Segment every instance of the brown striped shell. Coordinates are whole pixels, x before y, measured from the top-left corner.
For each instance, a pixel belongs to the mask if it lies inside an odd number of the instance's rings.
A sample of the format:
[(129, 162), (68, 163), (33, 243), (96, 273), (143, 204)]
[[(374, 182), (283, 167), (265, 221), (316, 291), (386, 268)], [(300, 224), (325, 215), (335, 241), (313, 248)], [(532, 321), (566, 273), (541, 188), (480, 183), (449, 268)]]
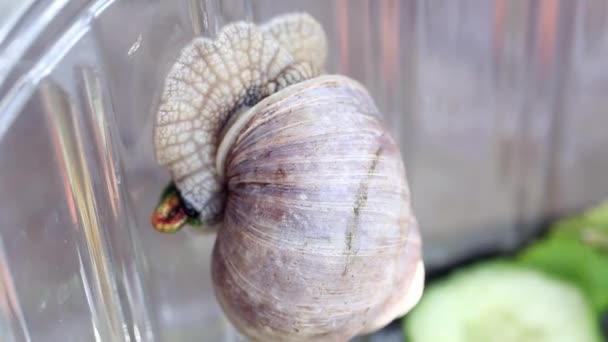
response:
[(204, 223), (220, 219), (212, 262), (212, 276), (217, 298), (228, 318), (244, 336), (256, 341), (345, 341), (357, 335), (377, 330), (411, 309), (420, 298), (424, 282), (424, 267), (421, 260), (421, 242), (416, 219), (412, 211), (404, 165), (397, 145), (384, 126), (376, 106), (364, 86), (344, 76), (317, 76), (325, 70), (326, 39), (320, 24), (307, 14), (293, 14), (276, 18), (261, 26), (243, 22), (227, 25), (214, 40), (198, 38), (185, 48), (167, 77), (157, 118), (154, 136), (157, 161), (168, 168), (182, 198), (199, 212)]

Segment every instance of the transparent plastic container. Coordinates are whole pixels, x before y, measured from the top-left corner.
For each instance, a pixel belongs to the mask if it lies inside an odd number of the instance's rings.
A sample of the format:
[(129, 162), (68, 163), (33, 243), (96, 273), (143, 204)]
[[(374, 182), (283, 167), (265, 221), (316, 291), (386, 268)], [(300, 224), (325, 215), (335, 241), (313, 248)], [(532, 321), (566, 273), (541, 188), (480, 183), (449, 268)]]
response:
[(0, 33), (0, 248), (0, 338), (5, 341), (229, 341), (237, 339), (214, 299), (209, 273), (213, 237), (188, 230), (172, 235), (159, 234), (150, 227), (149, 218), (169, 175), (155, 163), (152, 151), (152, 123), (164, 75), (182, 46), (196, 35), (213, 36), (223, 24), (236, 20), (263, 21), (279, 13), (304, 9), (323, 23), (330, 40), (330, 71), (355, 77), (370, 89), (402, 148), (423, 237), (427, 267), (432, 270), (478, 252), (512, 249), (533, 234), (543, 220), (592, 203), (608, 195), (608, 144), (606, 102), (608, 91), (608, 5), (603, 1), (538, 0), (450, 1), (349, 0), (281, 1), (260, 0), (58, 1), (25, 1), (2, 4)]

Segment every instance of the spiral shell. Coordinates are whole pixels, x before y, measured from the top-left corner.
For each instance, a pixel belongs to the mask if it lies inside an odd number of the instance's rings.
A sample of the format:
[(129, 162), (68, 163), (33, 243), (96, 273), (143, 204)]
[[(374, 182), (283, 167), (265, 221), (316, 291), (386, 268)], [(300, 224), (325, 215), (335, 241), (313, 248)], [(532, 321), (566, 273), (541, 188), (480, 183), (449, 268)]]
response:
[(365, 89), (353, 80), (339, 76), (322, 76), (289, 87), (265, 99), (239, 118), (226, 135), (231, 147), (225, 153), (225, 179), (228, 187), (223, 224), (218, 233), (213, 255), (213, 279), (218, 299), (230, 319), (247, 336), (258, 341), (324, 340), (344, 341), (356, 335), (377, 329), (409, 310), (420, 296), (423, 268), (420, 262), (420, 239), (417, 222), (410, 206), (410, 193), (399, 149), (383, 125), (375, 104)]

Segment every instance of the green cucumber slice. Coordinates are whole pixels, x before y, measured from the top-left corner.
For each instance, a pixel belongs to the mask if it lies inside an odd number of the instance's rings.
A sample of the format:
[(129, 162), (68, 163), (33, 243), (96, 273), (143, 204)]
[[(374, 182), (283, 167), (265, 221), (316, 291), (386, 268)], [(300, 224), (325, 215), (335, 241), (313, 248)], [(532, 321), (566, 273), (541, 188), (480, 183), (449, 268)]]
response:
[(460, 270), (444, 279), (429, 286), (418, 305), (405, 320), (405, 332), (409, 342), (578, 342), (601, 342), (598, 325), (594, 318), (591, 308), (578, 288), (537, 271), (506, 262), (491, 261)]

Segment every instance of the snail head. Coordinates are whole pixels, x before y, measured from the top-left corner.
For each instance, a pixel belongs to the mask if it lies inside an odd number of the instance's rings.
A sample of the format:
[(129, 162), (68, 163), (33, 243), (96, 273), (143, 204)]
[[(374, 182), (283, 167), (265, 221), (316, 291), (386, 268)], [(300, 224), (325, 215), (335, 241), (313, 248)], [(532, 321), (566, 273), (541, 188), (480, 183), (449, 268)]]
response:
[(166, 187), (161, 196), (159, 203), (154, 211), (151, 219), (151, 223), (154, 228), (160, 232), (167, 233), (172, 233), (178, 231), (185, 225), (196, 226), (202, 226), (202, 223), (199, 217), (199, 213), (186, 201), (182, 197), (179, 191), (173, 182)]

